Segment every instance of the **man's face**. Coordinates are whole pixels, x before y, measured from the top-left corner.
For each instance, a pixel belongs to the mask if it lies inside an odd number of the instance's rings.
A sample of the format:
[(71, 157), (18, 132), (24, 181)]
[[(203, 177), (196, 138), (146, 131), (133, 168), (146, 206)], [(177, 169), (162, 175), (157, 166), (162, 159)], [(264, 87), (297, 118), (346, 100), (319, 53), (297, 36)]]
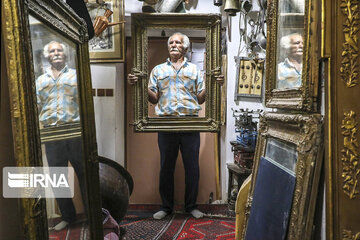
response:
[(170, 56), (179, 57), (181, 57), (185, 55), (186, 51), (183, 44), (183, 36), (179, 35), (175, 35), (171, 37), (169, 43), (168, 48)]
[(59, 43), (53, 43), (49, 45), (48, 49), (49, 53), (49, 57), (48, 58), (51, 65), (64, 65), (65, 61), (65, 56), (64, 51), (62, 47)]
[(301, 57), (303, 54), (303, 39), (301, 35), (293, 35), (290, 39), (290, 44), (289, 53), (290, 57)]

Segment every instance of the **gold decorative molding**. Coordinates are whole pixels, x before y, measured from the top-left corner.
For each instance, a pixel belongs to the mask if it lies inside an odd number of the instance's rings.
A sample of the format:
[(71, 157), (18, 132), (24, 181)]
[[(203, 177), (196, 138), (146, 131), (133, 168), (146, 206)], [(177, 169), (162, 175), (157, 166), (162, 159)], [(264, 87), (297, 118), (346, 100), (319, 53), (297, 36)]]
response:
[[(45, 133), (51, 138), (57, 135), (62, 137), (66, 135), (66, 129), (49, 129), (40, 132), (36, 100), (34, 76), (32, 48), (35, 41), (31, 37), (32, 31), (29, 22), (30, 16), (35, 18), (42, 24), (46, 25), (54, 31), (59, 38), (64, 39), (76, 45), (77, 71), (79, 87), (81, 121), (81, 127), (79, 122), (76, 127), (70, 129), (75, 135), (81, 131), (83, 143), (84, 166), (87, 178), (86, 188), (88, 197), (87, 202), (89, 207), (88, 214), (89, 238), (94, 239), (103, 238), (102, 233), (99, 186), (98, 158), (96, 142), (95, 119), (94, 114), (89, 59), (87, 41), (87, 30), (85, 22), (67, 5), (63, 1), (51, 0), (27, 0), (23, 1), (11, 0), (2, 0), (2, 40), (4, 40), (7, 77), (8, 82), (12, 127), (12, 138), (8, 141), (13, 141), (14, 149), (8, 149), (14, 153), (14, 159), (18, 167), (42, 166), (41, 143), (40, 134)], [(44, 198), (23, 198), (19, 200), (20, 205), (19, 209), (21, 218), (19, 222), (22, 231), (17, 234), (23, 239), (36, 240), (44, 240), (49, 238), (46, 210), (46, 202)], [(50, 36), (45, 30), (41, 36), (45, 38)], [(64, 130), (61, 134), (59, 130)]]
[(351, 111), (344, 114), (344, 118), (342, 121), (341, 130), (342, 128), (342, 134), (344, 137), (344, 146), (341, 151), (342, 155), (341, 159), (343, 168), (342, 176), (343, 178), (343, 189), (344, 193), (352, 199), (359, 195), (360, 168), (360, 163), (359, 159), (360, 153), (359, 148), (359, 144), (356, 137), (357, 129), (357, 124), (355, 116), (356, 116), (355, 112)]
[[(133, 122), (134, 130), (140, 132), (179, 131), (183, 132), (187, 131), (220, 132), (220, 86), (214, 82), (215, 76), (220, 74), (221, 66), (221, 45), (221, 16), (218, 14), (171, 14), (173, 13), (161, 14), (134, 13), (132, 16), (132, 42), (133, 50), (132, 54), (133, 58), (133, 73), (140, 74), (138, 83), (133, 86), (134, 120)], [(147, 83), (148, 67), (148, 47), (149, 35), (146, 33), (152, 29), (176, 29), (180, 26), (186, 26), (182, 29), (200, 30), (205, 33), (204, 37), (206, 49), (206, 56), (205, 60), (206, 66), (206, 92), (205, 117), (195, 117), (190, 116), (182, 117), (157, 117), (149, 116), (148, 105)]]
[(344, 229), (343, 232), (343, 240), (360, 240), (360, 232), (357, 233), (353, 235), (352, 232), (352, 231)]
[[(297, 20), (295, 25), (291, 26), (295, 29), (302, 29), (304, 42), (303, 51), (302, 85), (296, 88), (278, 88), (277, 85), (278, 78), (277, 73), (277, 65), (279, 62), (279, 43), (280, 39), (283, 35), (282, 30), (285, 26), (282, 22), (289, 18), (286, 22), (295, 17), (282, 12), (283, 2), (279, 0), (269, 1), (267, 20), (267, 38), (266, 61), (265, 101), (266, 107), (311, 112), (316, 112), (317, 107), (318, 83), (315, 79), (319, 79), (317, 75), (319, 71), (318, 61), (316, 56), (318, 55), (316, 44), (310, 44), (310, 42), (317, 42), (317, 13), (316, 15), (317, 7), (316, 1), (308, 0), (303, 0), (304, 8), (303, 21)], [(295, 24), (295, 19), (290, 21)]]
[(359, 31), (359, 4), (360, 4), (358, 0), (342, 0), (340, 6), (341, 10), (346, 16), (344, 23), (344, 27), (343, 31), (345, 40), (343, 44), (342, 59), (340, 70), (341, 76), (345, 84), (348, 88), (356, 86), (358, 83), (358, 75), (359, 73), (358, 68), (359, 43), (357, 35)]
[(255, 151), (252, 181), (245, 211), (245, 221), (243, 230), (242, 239), (245, 239), (247, 224), (250, 217), (254, 190), (259, 166), (259, 159), (266, 154), (266, 148), (269, 139), (273, 138), (296, 146), (297, 160), (295, 169), (296, 181), (293, 197), (290, 216), (288, 224), (287, 240), (310, 239), (312, 230), (317, 191), (313, 190), (316, 188), (319, 181), (321, 167), (322, 139), (322, 116), (319, 114), (294, 114), (265, 112), (261, 117), (260, 120), (256, 150)]

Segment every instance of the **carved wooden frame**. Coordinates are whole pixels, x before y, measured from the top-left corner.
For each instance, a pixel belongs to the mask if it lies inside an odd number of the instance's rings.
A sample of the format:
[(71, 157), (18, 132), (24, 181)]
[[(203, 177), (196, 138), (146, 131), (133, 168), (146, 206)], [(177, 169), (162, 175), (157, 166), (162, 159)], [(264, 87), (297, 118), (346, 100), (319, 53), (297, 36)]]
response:
[(278, 26), (278, 22), (279, 16), (278, 12), (280, 0), (269, 1), (267, 21), (268, 25), (267, 32), (268, 39), (266, 53), (266, 80), (265, 103), (266, 107), (279, 108), (293, 110), (298, 110), (312, 112), (317, 112), (318, 108), (318, 74), (319, 68), (318, 55), (319, 57), (318, 49), (320, 44), (318, 40), (319, 34), (317, 23), (319, 16), (316, 12), (318, 8), (316, 1), (308, 0), (303, 0), (305, 4), (304, 19), (304, 36), (302, 78), (302, 83), (300, 87), (288, 89), (276, 89), (277, 74)]
[[(64, 1), (48, 0), (29, 0), (25, 1), (5, 0), (2, 4), (2, 29), (5, 42), (5, 54), (7, 63), (7, 74), (9, 83), (10, 103), (14, 144), (14, 156), (18, 166), (42, 166), (40, 132), (38, 120), (36, 94), (35, 87), (31, 40), (30, 35), (29, 18), (30, 14), (60, 34), (76, 44), (76, 52), (78, 61), (77, 70), (79, 82), (79, 88), (81, 123), (84, 158), (85, 163), (88, 199), (88, 210), (90, 233), (91, 239), (99, 239), (103, 237), (102, 232), (101, 210), (99, 190), (99, 184), (98, 161), (93, 102), (88, 47), (87, 42), (88, 38), (86, 25)], [(25, 199), (21, 199), (24, 235), (25, 239), (48, 239), (48, 231), (45, 199)], [(78, 130), (71, 134), (78, 134)]]
[(270, 138), (275, 138), (282, 141), (296, 145), (297, 154), (296, 171), (295, 169), (296, 181), (288, 227), (287, 239), (310, 239), (317, 194), (317, 190), (319, 181), (322, 162), (322, 119), (320, 114), (294, 114), (272, 113), (266, 113), (260, 118), (259, 135), (255, 152), (254, 163), (251, 186), (247, 203), (243, 238), (244, 239), (249, 216), (251, 210), (252, 198), (257, 175), (260, 157), (265, 156), (267, 141)]
[[(221, 16), (217, 14), (175, 14), (171, 13), (165, 14), (157, 14), (137, 13), (132, 15), (132, 35), (133, 57), (133, 65), (132, 72), (140, 79), (134, 87), (133, 95), (134, 107), (134, 129), (139, 132), (148, 131), (204, 131), (215, 132), (220, 130), (220, 86), (215, 83), (214, 76), (220, 74), (221, 64), (220, 42), (221, 40)], [(147, 62), (148, 56), (148, 41), (147, 32), (148, 28), (154, 28), (199, 29), (206, 30), (206, 69), (206, 102), (205, 117), (174, 117), (154, 118), (148, 117), (148, 95), (147, 90), (149, 71)]]
[[(326, 102), (325, 107), (326, 111), (325, 140), (326, 146), (325, 157), (326, 201), (326, 238), (330, 240), (340, 239), (345, 240), (360, 239), (360, 224), (359, 220), (360, 211), (359, 207), (360, 203), (360, 139), (359, 135), (360, 127), (360, 102), (356, 100), (360, 91), (360, 76), (359, 72), (360, 62), (359, 52), (360, 32), (360, 0), (346, 0), (336, 1), (324, 0), (321, 11), (323, 16), (321, 25), (323, 26), (322, 44), (322, 57), (327, 58), (324, 62), (324, 75), (326, 90)], [(334, 30), (337, 26), (341, 31)]]

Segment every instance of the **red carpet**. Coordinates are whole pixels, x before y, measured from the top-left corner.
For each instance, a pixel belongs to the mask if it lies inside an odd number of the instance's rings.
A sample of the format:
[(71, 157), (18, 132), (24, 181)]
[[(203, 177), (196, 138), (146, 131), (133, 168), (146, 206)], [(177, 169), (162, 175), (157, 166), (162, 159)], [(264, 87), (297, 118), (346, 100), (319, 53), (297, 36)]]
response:
[(49, 231), (49, 240), (85, 240), (90, 239), (89, 232), (86, 221), (81, 223), (72, 225), (70, 228), (66, 228), (62, 230), (58, 231)]
[(235, 219), (233, 214), (227, 211), (227, 205), (202, 205), (198, 208), (207, 215), (201, 219), (197, 219), (176, 209), (174, 214), (168, 216), (161, 220), (154, 220), (151, 215), (158, 210), (159, 206), (143, 205), (133, 205), (129, 207), (128, 213), (120, 224), (125, 233), (121, 239), (126, 240), (148, 240), (146, 239), (167, 240), (173, 239), (180, 240), (204, 239), (211, 240), (229, 240), (235, 238)]
[[(179, 205), (175, 209), (175, 213), (161, 220), (154, 220), (152, 216), (154, 212), (158, 211), (160, 207), (157, 205), (130, 205), (126, 215), (119, 225), (122, 233), (120, 239), (125, 240), (187, 240), (197, 240), (201, 239), (210, 240), (231, 240), (235, 238), (235, 216), (233, 212), (229, 212), (227, 205), (213, 205), (200, 205), (198, 209), (205, 213), (205, 217), (201, 219), (195, 219), (189, 214), (184, 213)], [(49, 231), (49, 240), (80, 240), (89, 239), (89, 230), (86, 221), (79, 220), (68, 228), (58, 231)], [(54, 219), (49, 222), (49, 226), (55, 226), (61, 219)]]
[[(78, 220), (69, 227), (64, 228), (63, 230), (57, 231), (53, 230), (49, 230), (49, 240), (85, 240), (90, 239), (88, 225), (88, 223), (85, 217), (81, 214), (77, 216)], [(60, 218), (56, 218), (54, 219), (49, 219), (48, 222), (50, 228), (54, 226), (62, 220)]]

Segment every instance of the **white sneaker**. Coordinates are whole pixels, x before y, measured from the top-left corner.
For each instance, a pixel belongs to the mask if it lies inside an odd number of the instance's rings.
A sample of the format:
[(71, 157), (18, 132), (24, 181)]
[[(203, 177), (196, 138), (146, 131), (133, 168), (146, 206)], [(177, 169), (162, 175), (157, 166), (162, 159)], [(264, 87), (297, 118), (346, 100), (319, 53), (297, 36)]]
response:
[(53, 229), (57, 231), (59, 231), (63, 229), (69, 225), (70, 224), (66, 221), (62, 221), (56, 225)]
[(153, 215), (154, 220), (155, 219), (159, 219), (158, 220), (165, 218), (168, 214), (168, 213), (162, 210), (161, 210), (157, 212)]
[(190, 213), (193, 217), (198, 219), (199, 218), (203, 218), (204, 217), (204, 213), (203, 213), (197, 209), (195, 209), (190, 212)]

